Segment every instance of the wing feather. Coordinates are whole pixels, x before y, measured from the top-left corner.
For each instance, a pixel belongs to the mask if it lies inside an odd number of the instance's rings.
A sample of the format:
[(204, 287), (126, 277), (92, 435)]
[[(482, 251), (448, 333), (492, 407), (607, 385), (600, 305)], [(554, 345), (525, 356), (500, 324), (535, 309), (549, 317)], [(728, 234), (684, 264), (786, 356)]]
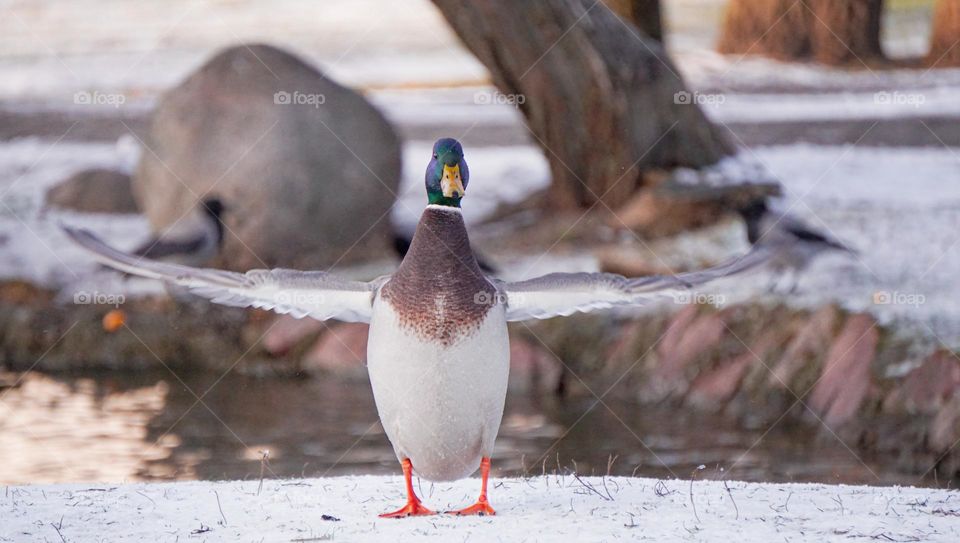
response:
[(524, 281), (500, 283), (499, 287), (506, 304), (508, 321), (549, 318), (623, 305), (642, 305), (658, 298), (670, 296), (711, 281), (743, 272), (761, 265), (769, 259), (770, 253), (766, 248), (756, 248), (744, 255), (711, 268), (673, 275), (660, 275), (637, 278), (628, 278), (620, 275), (607, 273), (553, 273)]
[(68, 237), (102, 263), (126, 273), (164, 281), (185, 287), (193, 293), (219, 304), (237, 307), (253, 307), (291, 315), (297, 318), (309, 317), (319, 320), (336, 319), (348, 322), (369, 322), (376, 291), (383, 282), (383, 278), (369, 282), (347, 281), (321, 271), (300, 271), (284, 269), (254, 270), (242, 273), (206, 268), (197, 268), (155, 261), (134, 256), (108, 246), (87, 230), (61, 226)]

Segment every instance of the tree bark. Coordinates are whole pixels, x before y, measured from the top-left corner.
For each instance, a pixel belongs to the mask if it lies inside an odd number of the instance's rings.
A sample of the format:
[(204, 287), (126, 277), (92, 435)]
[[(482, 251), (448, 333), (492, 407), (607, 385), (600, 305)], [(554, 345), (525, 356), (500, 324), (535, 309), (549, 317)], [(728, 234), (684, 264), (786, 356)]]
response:
[(660, 0), (604, 0), (604, 2), (611, 10), (622, 18), (634, 24), (649, 37), (659, 42), (663, 43), (662, 13)]
[(880, 30), (882, 14), (882, 0), (729, 0), (718, 45), (718, 51), (728, 54), (759, 54), (783, 60), (811, 60), (830, 65), (845, 65), (866, 63), (883, 57), (880, 40)]
[(930, 49), (928, 56), (928, 63), (932, 66), (960, 66), (960, 15), (960, 0), (939, 0), (934, 8), (933, 25)]
[(550, 191), (551, 207), (572, 209), (591, 206), (600, 201), (615, 209), (643, 184), (642, 173), (650, 169), (683, 166), (697, 168), (712, 164), (732, 151), (731, 145), (695, 104), (661, 45), (638, 31), (601, 4), (586, 0), (561, 0), (518, 2), (511, 0), (433, 0), (466, 45), (490, 71), (497, 88), (518, 103), (529, 129), (549, 159), (553, 183)]

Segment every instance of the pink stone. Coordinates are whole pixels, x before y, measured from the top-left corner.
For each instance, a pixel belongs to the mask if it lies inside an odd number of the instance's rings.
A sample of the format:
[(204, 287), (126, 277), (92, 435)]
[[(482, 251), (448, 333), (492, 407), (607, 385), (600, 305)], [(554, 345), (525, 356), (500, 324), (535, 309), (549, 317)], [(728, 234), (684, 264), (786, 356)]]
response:
[(703, 408), (722, 405), (736, 394), (747, 369), (756, 362), (756, 358), (752, 353), (748, 352), (740, 355), (717, 368), (701, 373), (691, 385), (687, 400), (689, 404)]
[(928, 444), (931, 450), (937, 453), (945, 453), (954, 449), (960, 440), (960, 395), (956, 395), (949, 401), (942, 406), (931, 422), (928, 433)]
[(873, 386), (871, 371), (871, 366), (875, 356), (879, 336), (875, 322), (869, 315), (857, 314), (849, 318), (831, 346), (819, 379), (809, 397), (808, 405), (831, 430), (849, 421), (854, 417)]
[(838, 315), (834, 306), (829, 305), (822, 308), (809, 317), (788, 345), (780, 360), (772, 369), (767, 382), (771, 386), (777, 388), (789, 388), (794, 377), (809, 357), (822, 357), (826, 350), (827, 343), (833, 336), (833, 331)]
[(638, 392), (641, 402), (657, 402), (674, 395), (686, 392), (689, 384), (686, 379), (687, 367), (698, 356), (716, 345), (721, 339), (726, 328), (721, 312), (713, 312), (697, 316), (698, 308), (692, 307), (683, 310), (673, 319), (657, 349), (656, 365), (650, 373), (647, 380)]
[(678, 348), (682, 341), (688, 327), (696, 318), (698, 314), (698, 308), (694, 305), (689, 305), (678, 311), (668, 324), (667, 328), (657, 346), (656, 351), (660, 357), (667, 356), (663, 353), (668, 353)]
[(665, 379), (672, 380), (681, 378), (684, 374), (687, 365), (694, 360), (696, 356), (708, 350), (719, 342), (725, 329), (725, 325), (719, 313), (708, 313), (699, 317), (684, 330), (681, 340), (669, 349), (658, 349), (659, 359), (655, 374)]
[(759, 337), (749, 348), (744, 347), (744, 352), (714, 368), (701, 372), (691, 385), (687, 400), (690, 404), (703, 408), (714, 407), (722, 405), (728, 401), (739, 391), (744, 377), (751, 366), (764, 363), (763, 358), (778, 345), (780, 336), (777, 329), (770, 329)]
[(910, 372), (904, 379), (898, 388), (891, 393), (884, 405), (885, 409), (892, 411), (902, 408), (910, 413), (935, 414), (960, 390), (960, 362), (953, 353), (946, 350), (940, 350), (931, 354), (921, 365)]

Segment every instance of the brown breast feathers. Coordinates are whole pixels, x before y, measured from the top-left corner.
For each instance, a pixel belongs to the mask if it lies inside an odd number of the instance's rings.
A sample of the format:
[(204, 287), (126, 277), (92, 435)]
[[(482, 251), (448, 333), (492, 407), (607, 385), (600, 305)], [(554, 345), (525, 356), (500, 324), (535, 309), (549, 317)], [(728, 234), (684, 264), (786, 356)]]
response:
[(422, 215), (409, 250), (397, 271), (381, 290), (381, 297), (392, 305), (399, 318), (401, 325), (413, 331), (423, 339), (449, 346), (477, 329), (492, 306), (497, 300), (496, 291), (480, 269), (472, 252), (462, 216), (459, 210), (428, 207)]

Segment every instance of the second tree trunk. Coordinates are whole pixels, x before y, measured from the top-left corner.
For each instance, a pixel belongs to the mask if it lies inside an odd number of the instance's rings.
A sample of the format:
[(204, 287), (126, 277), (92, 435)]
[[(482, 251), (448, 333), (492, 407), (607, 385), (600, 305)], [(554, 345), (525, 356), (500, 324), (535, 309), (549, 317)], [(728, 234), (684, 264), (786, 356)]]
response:
[(729, 0), (718, 46), (719, 51), (728, 54), (757, 54), (785, 60), (812, 60), (829, 65), (864, 64), (882, 57), (880, 34), (882, 11), (882, 0)]

